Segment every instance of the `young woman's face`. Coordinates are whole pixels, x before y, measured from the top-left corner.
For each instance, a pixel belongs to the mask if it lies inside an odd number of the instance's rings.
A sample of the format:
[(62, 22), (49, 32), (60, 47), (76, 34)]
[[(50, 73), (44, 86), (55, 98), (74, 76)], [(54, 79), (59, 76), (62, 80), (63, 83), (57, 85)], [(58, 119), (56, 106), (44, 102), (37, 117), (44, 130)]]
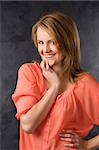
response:
[(53, 38), (47, 31), (40, 27), (38, 27), (37, 32), (37, 39), (38, 51), (42, 59), (48, 60), (47, 61), (50, 67), (51, 66), (56, 65), (60, 65), (64, 57), (63, 54), (62, 50), (59, 49)]

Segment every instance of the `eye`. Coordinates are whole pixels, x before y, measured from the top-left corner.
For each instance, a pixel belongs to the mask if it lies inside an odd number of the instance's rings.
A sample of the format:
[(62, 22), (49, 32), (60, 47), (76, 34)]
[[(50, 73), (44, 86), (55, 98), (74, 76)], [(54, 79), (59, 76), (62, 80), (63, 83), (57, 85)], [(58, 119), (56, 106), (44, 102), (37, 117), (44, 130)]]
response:
[(55, 45), (55, 41), (51, 40), (50, 43), (51, 45)]
[(43, 45), (45, 43), (42, 41), (38, 41), (39, 46), (40, 45)]
[(55, 45), (55, 43), (56, 42), (52, 41), (52, 44)]

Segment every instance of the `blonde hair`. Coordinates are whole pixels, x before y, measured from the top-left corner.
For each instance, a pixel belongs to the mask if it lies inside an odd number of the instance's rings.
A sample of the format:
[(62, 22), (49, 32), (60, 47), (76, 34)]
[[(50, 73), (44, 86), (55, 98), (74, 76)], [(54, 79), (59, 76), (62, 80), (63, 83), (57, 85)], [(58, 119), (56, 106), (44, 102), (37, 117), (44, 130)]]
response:
[(60, 49), (63, 50), (64, 56), (63, 64), (64, 68), (64, 73), (66, 73), (70, 81), (75, 81), (75, 79), (83, 73), (83, 70), (80, 65), (80, 58), (81, 60), (80, 53), (80, 39), (77, 27), (74, 21), (71, 17), (64, 14), (60, 12), (52, 12), (54, 13), (47, 14), (42, 17), (32, 28), (32, 38), (36, 47), (37, 47), (37, 31), (38, 27), (42, 27), (44, 29), (48, 32), (51, 33), (54, 38), (59, 45)]

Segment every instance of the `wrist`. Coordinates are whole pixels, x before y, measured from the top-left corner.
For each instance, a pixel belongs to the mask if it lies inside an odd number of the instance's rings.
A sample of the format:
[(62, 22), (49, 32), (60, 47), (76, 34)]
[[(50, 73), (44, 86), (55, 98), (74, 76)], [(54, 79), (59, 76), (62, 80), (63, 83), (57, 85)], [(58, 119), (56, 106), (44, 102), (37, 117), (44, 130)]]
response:
[(88, 141), (84, 141), (84, 146), (85, 150), (90, 150), (88, 143)]
[(54, 88), (55, 91), (59, 92), (60, 86), (60, 84), (59, 83), (55, 83), (50, 87)]
[(99, 135), (97, 135), (88, 141), (89, 145), (89, 148), (92, 150), (92, 149), (96, 149), (99, 148)]
[(92, 139), (88, 140), (86, 146), (87, 150), (91, 150), (95, 149), (94, 143), (90, 140)]
[(60, 83), (58, 82), (56, 83), (55, 83), (52, 85), (56, 88), (55, 89), (59, 90), (60, 88)]

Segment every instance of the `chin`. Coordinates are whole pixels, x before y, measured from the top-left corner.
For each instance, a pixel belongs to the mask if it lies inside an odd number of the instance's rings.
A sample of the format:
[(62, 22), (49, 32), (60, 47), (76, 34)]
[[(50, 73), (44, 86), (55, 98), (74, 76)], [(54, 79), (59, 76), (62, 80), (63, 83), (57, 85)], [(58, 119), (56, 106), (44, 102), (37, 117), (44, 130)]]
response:
[(54, 61), (53, 61), (48, 61), (49, 66), (51, 67), (56, 64), (55, 63)]

